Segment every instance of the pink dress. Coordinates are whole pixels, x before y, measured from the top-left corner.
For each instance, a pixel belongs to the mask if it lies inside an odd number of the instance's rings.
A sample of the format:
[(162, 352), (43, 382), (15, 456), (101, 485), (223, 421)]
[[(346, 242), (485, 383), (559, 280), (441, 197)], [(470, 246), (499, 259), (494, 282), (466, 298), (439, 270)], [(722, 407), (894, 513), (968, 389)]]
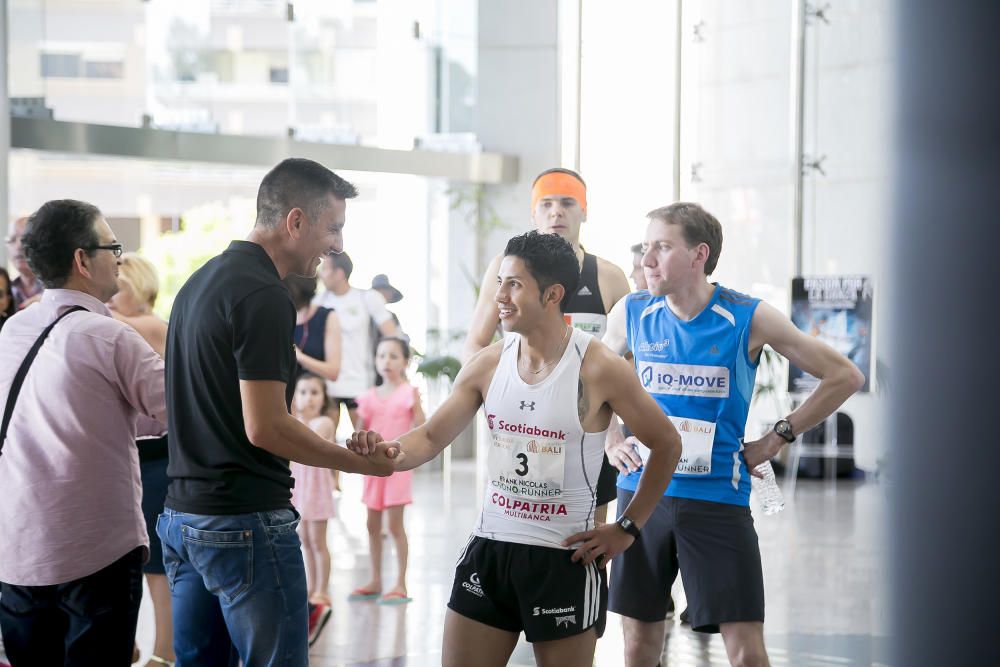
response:
[(336, 517), (336, 510), (333, 495), (333, 484), (332, 475), (329, 469), (315, 467), (291, 461), (290, 468), (294, 481), (292, 492), (292, 504), (301, 516), (302, 520), (309, 521), (329, 520)]
[[(358, 413), (367, 429), (378, 433), (386, 440), (393, 440), (412, 429), (413, 419), (414, 389), (410, 384), (403, 382), (388, 396), (377, 396), (377, 388), (372, 388), (356, 399), (358, 404)], [(365, 476), (362, 498), (365, 505), (372, 510), (381, 511), (389, 507), (405, 505), (412, 503), (412, 471), (396, 472), (387, 477)]]

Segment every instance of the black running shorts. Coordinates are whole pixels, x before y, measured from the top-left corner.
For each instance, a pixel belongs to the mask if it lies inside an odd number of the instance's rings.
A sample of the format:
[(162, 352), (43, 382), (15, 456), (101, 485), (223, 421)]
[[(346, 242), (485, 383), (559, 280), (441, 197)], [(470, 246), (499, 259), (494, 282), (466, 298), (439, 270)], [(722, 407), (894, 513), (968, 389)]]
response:
[[(687, 598), (689, 619), (693, 629), (702, 632), (718, 632), (720, 623), (764, 620), (764, 597), (762, 568), (758, 541), (749, 507), (682, 498), (662, 497), (634, 545), (613, 560), (611, 568), (609, 610), (647, 623), (665, 620), (670, 604), (670, 591), (679, 568)], [(619, 515), (632, 499), (633, 492), (618, 488)]]
[(448, 607), (461, 615), (481, 623), (510, 632), (524, 632), (528, 642), (549, 641), (567, 638), (595, 628), (598, 638), (602, 635), (605, 627), (607, 606), (607, 581), (605, 571), (593, 564), (586, 566), (571, 561), (572, 550), (504, 542), (473, 536), (459, 559)]

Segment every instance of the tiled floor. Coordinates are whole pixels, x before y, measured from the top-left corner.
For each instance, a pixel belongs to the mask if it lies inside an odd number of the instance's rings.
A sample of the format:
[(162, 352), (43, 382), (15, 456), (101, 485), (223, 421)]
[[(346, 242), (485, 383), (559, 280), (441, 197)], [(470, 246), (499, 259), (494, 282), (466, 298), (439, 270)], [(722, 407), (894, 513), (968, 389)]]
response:
[[(885, 549), (881, 541), (885, 507), (885, 490), (882, 484), (850, 480), (837, 483), (801, 481), (783, 513), (773, 516), (755, 515), (763, 556), (768, 617), (764, 628), (772, 664), (798, 667), (852, 665), (886, 665), (888, 658)], [(333, 522), (329, 531), (333, 562), (332, 590), (335, 601), (333, 618), (312, 651), (312, 665), (331, 667), (346, 665), (388, 667), (420, 667), (440, 664), (442, 624), (457, 554), (465, 543), (476, 512), (474, 471), (471, 466), (455, 465), (450, 493), (440, 471), (422, 471), (415, 475), (415, 503), (407, 511), (407, 529), (410, 540), (409, 590), (414, 602), (400, 607), (383, 607), (371, 602), (347, 603), (347, 593), (367, 580), (368, 571), (365, 511), (360, 502), (360, 479), (346, 475), (339, 519)], [(728, 665), (721, 638), (692, 632), (679, 624), (673, 624), (666, 646), (664, 666), (681, 667)], [(595, 666), (622, 665), (622, 641), (618, 617), (610, 613), (606, 636), (598, 642)], [(145, 659), (152, 644), (152, 611), (144, 599), (138, 635)], [(510, 665), (534, 665), (531, 646), (522, 641), (515, 652)], [(386, 548), (386, 579), (390, 582), (395, 570), (391, 548)], [(673, 592), (679, 608), (683, 603), (683, 589), (678, 583)]]

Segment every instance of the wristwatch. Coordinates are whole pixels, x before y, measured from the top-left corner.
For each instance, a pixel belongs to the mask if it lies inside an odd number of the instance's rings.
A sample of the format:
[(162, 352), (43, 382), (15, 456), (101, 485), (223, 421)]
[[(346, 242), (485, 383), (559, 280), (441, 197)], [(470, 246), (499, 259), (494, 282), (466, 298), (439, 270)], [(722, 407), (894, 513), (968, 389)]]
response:
[(638, 539), (640, 535), (640, 531), (631, 518), (624, 515), (615, 522), (626, 532), (636, 539)]
[(780, 419), (775, 424), (772, 430), (788, 443), (794, 442), (796, 438), (793, 433), (791, 423), (786, 419)]

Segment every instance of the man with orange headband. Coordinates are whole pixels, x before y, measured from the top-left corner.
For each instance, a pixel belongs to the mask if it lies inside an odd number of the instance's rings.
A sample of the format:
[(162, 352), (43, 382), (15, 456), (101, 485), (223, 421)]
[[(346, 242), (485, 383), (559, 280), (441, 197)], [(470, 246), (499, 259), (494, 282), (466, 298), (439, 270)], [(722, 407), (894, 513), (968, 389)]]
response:
[[(569, 241), (575, 251), (581, 270), (578, 283), (565, 305), (563, 318), (572, 326), (601, 339), (606, 331), (607, 314), (616, 303), (630, 292), (628, 281), (620, 268), (607, 260), (586, 252), (580, 245), (580, 228), (587, 218), (586, 185), (580, 175), (570, 169), (554, 168), (540, 173), (533, 182), (531, 194), (531, 216), (537, 231), (544, 233), (554, 233)], [(492, 342), (500, 321), (496, 302), (494, 298), (502, 255), (496, 255), (485, 272), (473, 318), (463, 351), (463, 363)], [(597, 485), (598, 520), (604, 522), (607, 504), (616, 498), (615, 482), (618, 470), (605, 459)]]

